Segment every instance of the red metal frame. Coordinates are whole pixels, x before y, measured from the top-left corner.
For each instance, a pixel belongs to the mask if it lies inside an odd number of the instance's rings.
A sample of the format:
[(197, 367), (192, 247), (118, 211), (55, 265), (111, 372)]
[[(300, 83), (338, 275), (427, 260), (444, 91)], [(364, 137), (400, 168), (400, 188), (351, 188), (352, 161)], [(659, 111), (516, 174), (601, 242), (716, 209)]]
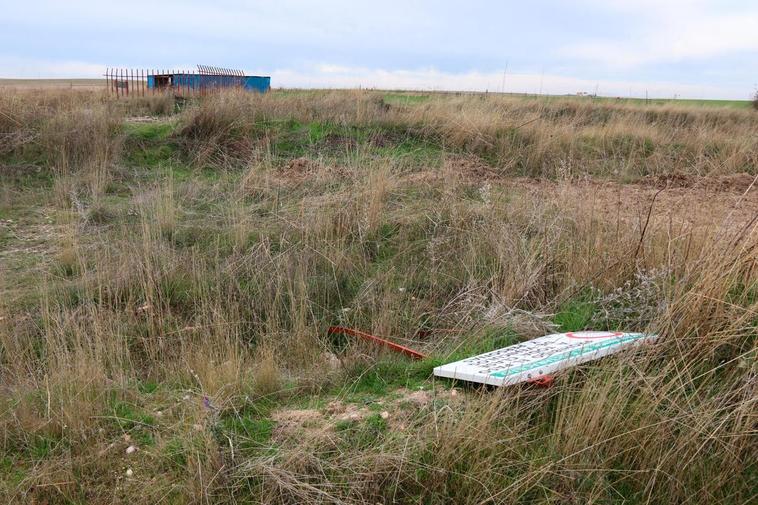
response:
[[(170, 83), (168, 87), (178, 95), (189, 96), (194, 94), (203, 95), (210, 91), (219, 90), (232, 86), (243, 86), (244, 71), (237, 69), (222, 68), (204, 65), (197, 65), (197, 71), (156, 70), (142, 69), (119, 69), (108, 67), (104, 75), (106, 80), (106, 89), (108, 93), (114, 95), (118, 98), (132, 95), (141, 96), (148, 94), (156, 94), (168, 91), (163, 87), (147, 87), (147, 75), (177, 75), (185, 79), (186, 83)], [(195, 75), (214, 75), (221, 76), (221, 86), (216, 81), (211, 85), (204, 85), (203, 81), (197, 82), (189, 77)]]
[(527, 383), (540, 387), (551, 387), (554, 382), (554, 377), (550, 375), (543, 375), (543, 376), (527, 381)]
[(369, 341), (380, 344), (393, 350), (394, 351), (404, 354), (414, 359), (420, 360), (426, 358), (424, 354), (409, 348), (382, 338), (357, 330), (339, 326), (331, 326), (328, 330), (328, 335), (337, 334), (343, 334), (362, 338)]

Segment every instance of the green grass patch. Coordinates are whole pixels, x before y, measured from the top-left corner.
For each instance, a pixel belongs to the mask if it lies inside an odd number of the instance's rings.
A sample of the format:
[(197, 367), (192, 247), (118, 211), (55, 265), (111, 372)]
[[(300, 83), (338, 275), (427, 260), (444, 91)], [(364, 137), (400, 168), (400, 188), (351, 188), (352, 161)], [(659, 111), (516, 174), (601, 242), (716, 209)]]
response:
[(483, 334), (474, 336), (464, 341), (463, 345), (459, 346), (442, 361), (445, 363), (456, 361), (519, 343), (524, 340), (519, 335), (509, 328), (496, 327), (486, 329)]
[(341, 391), (347, 398), (360, 401), (365, 401), (365, 395), (383, 396), (396, 389), (403, 387), (410, 389), (419, 389), (432, 375), (433, 368), (442, 362), (437, 359), (426, 359), (418, 361), (413, 361), (400, 358), (391, 359), (386, 358), (368, 367), (364, 365), (356, 366), (352, 369), (347, 370), (347, 383)]
[(167, 139), (173, 132), (175, 127), (174, 124), (165, 122), (149, 122), (145, 123), (126, 123), (124, 126), (124, 131), (126, 135), (140, 139), (154, 141)]
[(124, 147), (124, 157), (129, 165), (144, 168), (153, 168), (163, 165), (177, 164), (177, 146), (171, 138), (175, 125), (168, 123), (141, 123), (135, 124), (127, 123), (124, 128), (126, 136)]
[(183, 438), (176, 437), (168, 440), (163, 446), (161, 450), (161, 454), (162, 458), (169, 468), (184, 469), (187, 467), (187, 456), (189, 449)]
[(367, 449), (376, 446), (386, 434), (388, 427), (386, 420), (382, 418), (379, 413), (373, 413), (361, 421), (351, 421), (347, 420), (339, 421), (335, 424), (335, 430), (340, 437), (342, 445), (352, 450), (357, 449)]
[(396, 93), (395, 93), (388, 93), (383, 96), (384, 103), (392, 105), (411, 105), (423, 103), (427, 101), (431, 98), (431, 95), (425, 94)]
[(114, 418), (120, 428), (127, 431), (139, 426), (140, 427), (152, 428), (155, 424), (155, 420), (152, 416), (141, 411), (134, 405), (123, 401), (115, 401), (112, 406)]
[(32, 435), (31, 439), (28, 445), (28, 451), (32, 458), (36, 460), (41, 460), (50, 456), (50, 455), (61, 442), (60, 439), (51, 436), (41, 435)]
[(560, 331), (565, 332), (578, 331), (586, 329), (590, 323), (596, 309), (595, 305), (591, 302), (584, 299), (576, 299), (567, 301), (560, 307), (553, 320), (559, 327)]
[(267, 450), (271, 448), (271, 437), (276, 423), (271, 419), (263, 417), (257, 417), (247, 414), (231, 414), (222, 417), (218, 430), (218, 434), (222, 441), (226, 441), (225, 445), (229, 443), (227, 437), (231, 438), (235, 447), (249, 454)]

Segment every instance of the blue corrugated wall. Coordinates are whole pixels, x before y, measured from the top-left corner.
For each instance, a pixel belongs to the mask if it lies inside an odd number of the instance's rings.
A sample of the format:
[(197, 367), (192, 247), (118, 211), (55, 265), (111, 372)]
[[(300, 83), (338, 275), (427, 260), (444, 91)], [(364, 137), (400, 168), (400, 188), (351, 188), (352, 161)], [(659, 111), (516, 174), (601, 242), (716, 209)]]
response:
[[(260, 92), (262, 93), (270, 90), (270, 76), (235, 76), (215, 75), (193, 74), (171, 74), (171, 80), (172, 86), (178, 88), (191, 88), (196, 89), (201, 87), (208, 88), (217, 88), (241, 86), (247, 90)], [(155, 75), (147, 75), (147, 87), (151, 89), (155, 87)]]
[(245, 89), (257, 91), (262, 92), (267, 92), (270, 88), (270, 77), (266, 76), (244, 76), (244, 85)]

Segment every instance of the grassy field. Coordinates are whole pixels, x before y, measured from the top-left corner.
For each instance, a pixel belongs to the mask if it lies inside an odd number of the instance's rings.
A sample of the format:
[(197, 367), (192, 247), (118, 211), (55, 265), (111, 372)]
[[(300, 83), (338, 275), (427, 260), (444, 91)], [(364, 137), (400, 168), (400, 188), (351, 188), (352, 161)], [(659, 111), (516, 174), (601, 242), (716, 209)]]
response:
[(18, 79), (0, 78), (0, 88), (9, 88), (21, 90), (42, 90), (71, 89), (82, 90), (86, 89), (95, 91), (105, 89), (105, 79)]
[[(756, 335), (758, 331), (758, 113), (748, 109), (501, 96), (338, 91), (227, 93), (179, 103), (169, 96), (111, 100), (96, 91), (59, 89), (0, 92), (0, 502), (32, 503), (751, 503), (758, 495)], [(658, 332), (656, 345), (586, 364), (558, 376), (550, 388), (525, 385), (489, 391), (432, 378), (434, 365), (553, 332), (588, 328)], [(389, 337), (430, 356), (416, 363), (360, 341), (326, 334), (336, 323)]]
[[(492, 96), (500, 98), (520, 98), (533, 101), (538, 98), (547, 101), (573, 101), (602, 103), (600, 102), (614, 103), (618, 105), (628, 105), (694, 107), (701, 106), (710, 107), (748, 109), (752, 107), (752, 102), (748, 100), (702, 99), (639, 98), (574, 96), (554, 95), (531, 95), (516, 93), (496, 93)], [(0, 88), (10, 88), (20, 90), (88, 89), (94, 91), (106, 89), (105, 79), (18, 79), (0, 78)], [(433, 96), (460, 95), (464, 93), (446, 92), (418, 92), (398, 90), (385, 93), (385, 99), (388, 103), (399, 102), (415, 102), (427, 100)], [(277, 92), (295, 94), (300, 92), (309, 93), (309, 90), (282, 89)], [(465, 93), (469, 95), (481, 95), (484, 93)]]

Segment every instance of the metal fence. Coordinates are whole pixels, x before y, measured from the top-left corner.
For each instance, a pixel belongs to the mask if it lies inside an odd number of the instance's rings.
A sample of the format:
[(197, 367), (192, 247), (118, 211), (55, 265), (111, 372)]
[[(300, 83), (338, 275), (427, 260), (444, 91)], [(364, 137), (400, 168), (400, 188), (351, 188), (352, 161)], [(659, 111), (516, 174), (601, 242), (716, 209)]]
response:
[(139, 69), (107, 68), (105, 74), (107, 92), (116, 97), (144, 96), (156, 94), (171, 93), (177, 96), (185, 96), (202, 95), (222, 89), (237, 88), (245, 87), (247, 77), (243, 71), (202, 65), (198, 65), (196, 71), (157, 69)]

